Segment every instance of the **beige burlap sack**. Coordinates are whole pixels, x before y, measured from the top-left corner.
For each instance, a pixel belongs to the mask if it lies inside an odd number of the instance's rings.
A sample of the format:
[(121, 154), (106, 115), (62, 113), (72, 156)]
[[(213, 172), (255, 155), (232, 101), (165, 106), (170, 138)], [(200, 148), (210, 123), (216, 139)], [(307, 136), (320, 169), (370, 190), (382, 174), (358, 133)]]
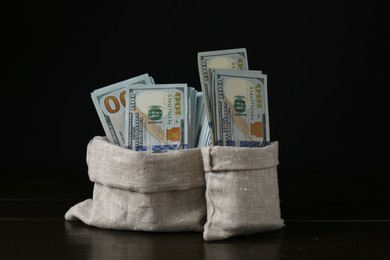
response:
[(202, 152), (206, 181), (207, 222), (204, 227), (203, 238), (207, 241), (226, 239), (233, 236), (253, 234), (259, 232), (270, 231), (282, 228), (284, 225), (284, 221), (281, 217), (277, 172), (278, 158), (278, 142), (276, 141), (265, 147), (259, 148), (228, 147), (218, 146), (213, 146), (202, 148)]
[(65, 215), (66, 221), (79, 220), (89, 225), (101, 228), (123, 230), (156, 231), (202, 231), (206, 220), (205, 184), (202, 156), (200, 148), (172, 151), (164, 153), (137, 152), (114, 145), (108, 142), (106, 138), (96, 136), (89, 142), (87, 149), (87, 161), (89, 178), (94, 184), (93, 197), (75, 205), (68, 210)]

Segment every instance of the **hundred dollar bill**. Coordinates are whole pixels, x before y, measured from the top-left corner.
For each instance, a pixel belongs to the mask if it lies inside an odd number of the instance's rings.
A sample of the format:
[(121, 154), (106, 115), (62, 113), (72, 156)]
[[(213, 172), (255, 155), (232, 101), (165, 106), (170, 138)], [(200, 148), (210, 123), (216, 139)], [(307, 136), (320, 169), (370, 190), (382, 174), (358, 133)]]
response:
[(134, 84), (152, 84), (152, 78), (146, 73), (111, 85), (93, 91), (91, 95), (94, 105), (106, 135), (110, 142), (123, 147), (125, 146), (125, 136), (124, 132), (125, 128), (125, 109), (126, 105), (125, 98), (125, 90), (126, 86)]
[(208, 146), (213, 145), (211, 138), (211, 133), (210, 129), (207, 124), (208, 123), (206, 115), (205, 117), (204, 115), (203, 120), (200, 126), (200, 132), (199, 137), (197, 143), (197, 147), (204, 147)]
[[(218, 92), (217, 94), (218, 88), (219, 87), (215, 85), (215, 73), (216, 69), (210, 69), (210, 81), (211, 79), (210, 85), (211, 95), (210, 95), (212, 102), (211, 102), (213, 107), (216, 107), (216, 103), (218, 96)], [(217, 121), (218, 111), (214, 111), (212, 117), (213, 122), (215, 122)], [(213, 136), (216, 137), (216, 133), (213, 132), (215, 132), (219, 129), (218, 128), (217, 126), (213, 128), (212, 131)], [(256, 70), (255, 73), (259, 74), (263, 74), (261, 70)], [(215, 138), (212, 140), (215, 144), (217, 142), (216, 138)], [(250, 71), (249, 73), (251, 73)]]
[[(199, 142), (200, 135), (201, 133), (202, 125), (205, 115), (204, 105), (203, 101), (204, 101), (203, 93), (200, 91), (201, 92), (197, 92), (197, 97), (196, 95), (197, 100), (196, 111), (195, 128), (194, 133), (195, 131), (195, 145), (196, 147)], [(206, 123), (207, 125), (207, 120)]]
[(188, 107), (187, 103), (188, 93), (188, 89), (187, 84), (162, 84), (141, 86), (137, 84), (126, 87), (126, 114), (125, 118), (126, 130), (125, 145), (130, 149), (138, 151), (161, 151), (183, 149), (188, 149)]
[(206, 109), (206, 115), (208, 119), (209, 126), (212, 127), (213, 123), (213, 114), (214, 112), (210, 86), (210, 69), (223, 69), (244, 70), (248, 70), (248, 64), (247, 53), (245, 48), (238, 48), (236, 49), (232, 49), (211, 51), (199, 52), (197, 57), (198, 61), (198, 67), (200, 79), (201, 87), (202, 91), (204, 94)]
[(188, 142), (189, 148), (192, 148), (196, 146), (196, 123), (197, 103), (197, 90), (193, 87), (188, 86), (187, 88), (188, 90), (187, 94), (188, 94), (187, 102), (188, 112), (188, 126), (189, 138)]
[(225, 146), (254, 147), (261, 147), (267, 145), (270, 141), (268, 106), (267, 89), (267, 76), (260, 71), (248, 70), (244, 71), (216, 69), (213, 71), (214, 79), (214, 92), (216, 113), (215, 140), (215, 144)]

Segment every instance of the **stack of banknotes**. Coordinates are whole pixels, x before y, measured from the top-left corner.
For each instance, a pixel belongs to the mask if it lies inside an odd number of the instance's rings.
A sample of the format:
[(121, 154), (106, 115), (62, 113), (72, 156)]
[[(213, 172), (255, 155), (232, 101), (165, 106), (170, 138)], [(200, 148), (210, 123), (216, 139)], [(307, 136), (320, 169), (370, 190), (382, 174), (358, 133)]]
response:
[(95, 90), (90, 94), (108, 140), (116, 145), (137, 151), (146, 151), (157, 152), (215, 145), (249, 147), (260, 147), (269, 144), (269, 132), (267, 90), (267, 76), (260, 71), (248, 69), (247, 53), (245, 48), (202, 52), (198, 52), (198, 64), (201, 87), (201, 91), (184, 83), (161, 84), (155, 83), (153, 78), (147, 73), (104, 87)]
[(269, 144), (270, 139), (269, 124), (267, 90), (267, 75), (258, 70), (249, 70), (247, 52), (245, 48), (202, 52), (198, 53), (198, 66), (201, 85), (205, 100), (207, 123), (210, 129), (210, 136), (206, 137), (207, 145), (214, 144), (214, 145), (248, 147), (261, 147)]

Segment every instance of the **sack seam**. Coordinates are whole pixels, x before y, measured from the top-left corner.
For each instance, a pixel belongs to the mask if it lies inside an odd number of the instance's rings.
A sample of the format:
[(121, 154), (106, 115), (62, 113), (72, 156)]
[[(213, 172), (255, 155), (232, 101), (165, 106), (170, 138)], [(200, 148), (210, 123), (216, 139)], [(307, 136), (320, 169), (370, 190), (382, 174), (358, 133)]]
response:
[[(210, 173), (212, 172), (207, 172), (206, 187), (207, 196), (208, 196), (210, 204), (212, 208), (212, 212), (211, 213), (209, 221), (208, 219), (205, 227), (205, 231), (210, 229), (210, 225), (212, 224), (215, 211), (215, 207), (213, 202), (210, 190), (208, 183), (209, 183)], [(207, 211), (208, 213), (208, 208)]]

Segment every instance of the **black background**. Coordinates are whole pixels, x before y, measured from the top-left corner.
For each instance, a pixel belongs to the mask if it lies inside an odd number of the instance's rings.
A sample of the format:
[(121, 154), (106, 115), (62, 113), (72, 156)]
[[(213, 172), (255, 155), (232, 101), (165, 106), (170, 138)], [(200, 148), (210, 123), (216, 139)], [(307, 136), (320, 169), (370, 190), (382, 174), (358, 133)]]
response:
[(2, 54), (3, 71), (1, 96), (1, 177), (3, 181), (73, 183), (87, 183), (86, 146), (93, 136), (105, 134), (89, 94), (95, 89), (148, 72), (157, 83), (186, 83), (201, 90), (197, 65), (197, 52), (235, 48), (247, 48), (249, 69), (262, 70), (268, 77), (268, 91), (271, 139), (279, 141), (279, 175), (282, 210), (286, 218), (339, 218), (390, 219), (388, 186), (389, 182), (389, 109), (388, 104), (389, 72), (389, 8), (371, 1), (349, 4), (343, 2), (291, 1), (282, 4), (277, 1), (240, 1), (232, 4), (223, 3), (174, 1), (116, 3), (112, 1), (76, 2), (44, 2), (25, 1), (2, 7)]

